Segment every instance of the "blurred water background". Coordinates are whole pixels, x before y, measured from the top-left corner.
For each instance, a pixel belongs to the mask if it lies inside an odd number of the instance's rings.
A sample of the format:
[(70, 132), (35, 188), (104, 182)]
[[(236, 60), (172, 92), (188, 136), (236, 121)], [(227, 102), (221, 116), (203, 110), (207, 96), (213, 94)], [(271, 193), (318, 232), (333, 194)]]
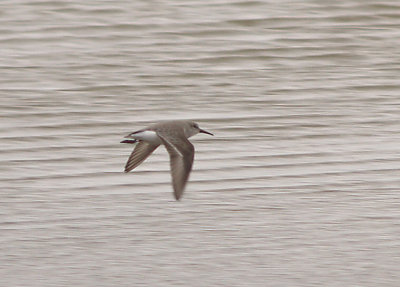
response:
[[(193, 1), (99, 1), (5, 0), (0, 5), (0, 286), (399, 286), (400, 258), (400, 144), (400, 51), (400, 2), (395, 0), (303, 1), (291, 0), (247, 1), (239, 0)], [(132, 173), (124, 174), (122, 169), (133, 147), (118, 143), (124, 135), (156, 121), (168, 119), (193, 119), (217, 136), (198, 135), (191, 140), (197, 149), (194, 168), (182, 202), (173, 201), (168, 155), (163, 147)]]

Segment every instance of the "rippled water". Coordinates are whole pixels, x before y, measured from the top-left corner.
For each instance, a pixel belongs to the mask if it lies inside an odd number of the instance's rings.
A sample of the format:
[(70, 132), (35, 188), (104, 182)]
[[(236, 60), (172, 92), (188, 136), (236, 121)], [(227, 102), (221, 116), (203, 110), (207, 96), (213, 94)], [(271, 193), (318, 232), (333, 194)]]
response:
[[(225, 1), (20, 1), (1, 1), (0, 8), (0, 172), (1, 205), (0, 212), (0, 286), (398, 286), (400, 270), (400, 197), (399, 193), (400, 135), (400, 37), (400, 5), (398, 1)], [(168, 155), (162, 147), (133, 173), (123, 174), (123, 167), (132, 147), (118, 143), (124, 135), (156, 121), (167, 119), (195, 119), (203, 128), (214, 132), (217, 136), (197, 135), (192, 141), (197, 149), (194, 168), (182, 202), (174, 202), (170, 180)]]

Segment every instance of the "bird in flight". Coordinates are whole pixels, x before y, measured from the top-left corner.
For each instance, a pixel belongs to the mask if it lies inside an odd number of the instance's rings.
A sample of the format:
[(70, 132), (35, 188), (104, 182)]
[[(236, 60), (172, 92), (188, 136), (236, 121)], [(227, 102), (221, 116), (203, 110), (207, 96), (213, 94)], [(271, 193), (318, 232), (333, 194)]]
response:
[(125, 166), (126, 173), (132, 170), (141, 164), (161, 144), (165, 145), (170, 157), (170, 166), (175, 199), (179, 200), (183, 193), (192, 168), (194, 157), (194, 145), (187, 139), (199, 133), (203, 133), (213, 135), (213, 134), (200, 128), (197, 123), (187, 120), (176, 120), (172, 121), (165, 121), (156, 123), (148, 127), (131, 133), (125, 137), (126, 139), (120, 142), (131, 144), (137, 143)]

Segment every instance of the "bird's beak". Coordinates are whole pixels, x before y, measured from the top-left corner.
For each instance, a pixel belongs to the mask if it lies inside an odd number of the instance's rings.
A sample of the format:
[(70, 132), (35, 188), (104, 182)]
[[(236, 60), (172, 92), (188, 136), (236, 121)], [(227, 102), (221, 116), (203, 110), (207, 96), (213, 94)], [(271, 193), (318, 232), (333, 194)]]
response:
[(208, 134), (213, 136), (215, 135), (205, 130), (201, 129), (199, 129), (199, 132), (202, 133)]

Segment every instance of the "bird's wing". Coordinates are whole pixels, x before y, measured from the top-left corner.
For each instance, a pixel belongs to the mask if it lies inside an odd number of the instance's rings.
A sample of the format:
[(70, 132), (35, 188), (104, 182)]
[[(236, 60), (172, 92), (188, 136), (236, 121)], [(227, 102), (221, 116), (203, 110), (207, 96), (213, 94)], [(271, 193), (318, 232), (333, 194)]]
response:
[(144, 141), (139, 141), (139, 142), (134, 149), (131, 154), (125, 166), (125, 172), (128, 172), (135, 168), (143, 162), (159, 145), (152, 145)]
[(174, 191), (174, 195), (177, 201), (182, 195), (190, 173), (192, 168), (194, 156), (194, 147), (187, 138), (183, 136), (172, 136), (167, 133), (163, 133), (162, 131), (158, 131), (157, 134), (161, 139), (167, 150), (170, 156), (170, 162), (172, 181)]

